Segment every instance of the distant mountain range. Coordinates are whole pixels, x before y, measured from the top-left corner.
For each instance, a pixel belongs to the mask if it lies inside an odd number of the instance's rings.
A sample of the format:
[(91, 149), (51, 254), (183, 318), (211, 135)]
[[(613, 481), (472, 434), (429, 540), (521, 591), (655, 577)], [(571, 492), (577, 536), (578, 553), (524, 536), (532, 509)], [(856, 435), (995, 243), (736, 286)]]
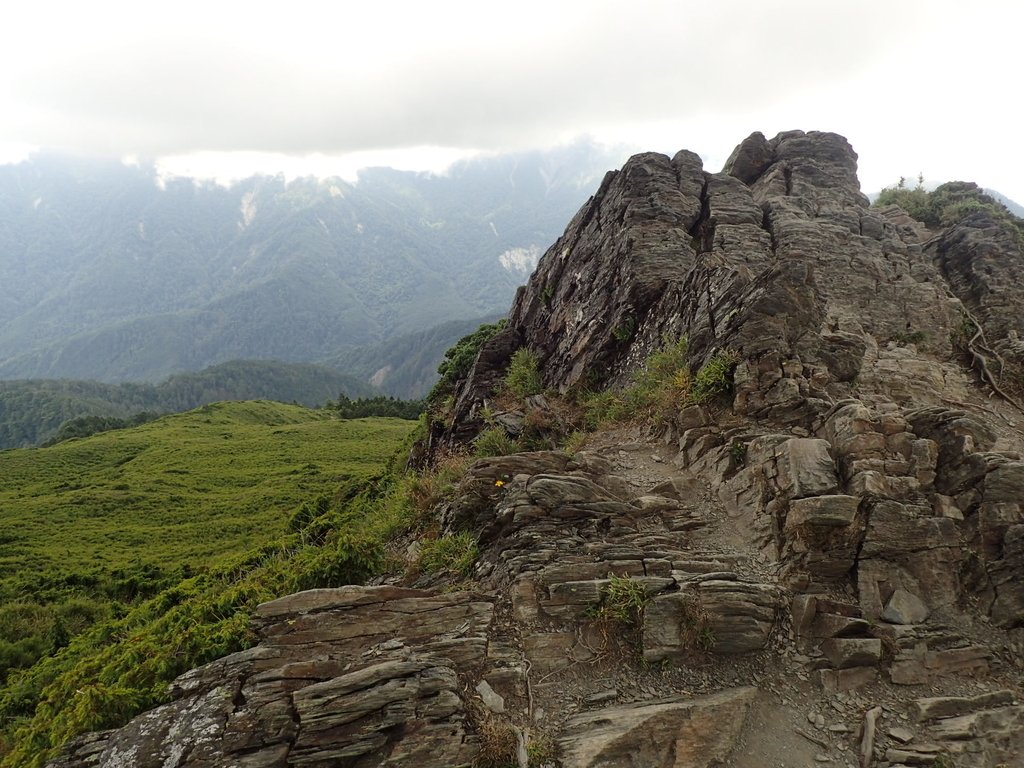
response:
[(608, 169), (625, 158), (586, 142), (554, 150), (478, 158), (457, 164), (444, 176), (380, 169), (365, 170), (355, 184), (336, 179), (254, 177), (227, 187), (184, 179), (162, 180), (152, 169), (44, 155), (0, 169), (0, 378), (88, 378), (104, 382), (149, 381), (235, 359), (272, 359), (354, 366), (368, 378), (398, 381), (403, 393), (423, 393), (423, 371), (401, 374), (402, 360), (386, 354), (387, 342), (454, 321), (493, 315), (507, 310), (514, 291)]
[(461, 338), (473, 332), (482, 324), (495, 322), (502, 314), (496, 314), (467, 320), (450, 321), (420, 332), (395, 337), (373, 345), (346, 351), (322, 360), (321, 364), (334, 369), (347, 372), (358, 379), (369, 382), (390, 395), (406, 399), (420, 399), (429, 391), (437, 379), (437, 369), (448, 349)]
[(1011, 213), (1020, 218), (1024, 218), (1024, 206), (1008, 198), (995, 190), (989, 189), (984, 189), (983, 191), (1005, 206)]

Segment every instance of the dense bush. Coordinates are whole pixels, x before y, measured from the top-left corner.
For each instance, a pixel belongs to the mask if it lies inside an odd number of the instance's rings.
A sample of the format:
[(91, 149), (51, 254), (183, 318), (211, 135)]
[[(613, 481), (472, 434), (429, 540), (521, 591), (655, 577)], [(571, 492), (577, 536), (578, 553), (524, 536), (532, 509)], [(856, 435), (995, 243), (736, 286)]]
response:
[(994, 222), (1003, 226), (1014, 233), (1020, 245), (1024, 249), (1024, 220), (1014, 215), (1003, 205), (972, 182), (949, 182), (941, 185), (931, 192), (924, 189), (921, 177), (914, 188), (907, 187), (903, 178), (898, 185), (882, 190), (875, 202), (876, 206), (896, 204), (903, 208), (909, 215), (931, 227), (944, 227), (954, 225), (977, 213), (982, 213)]
[(455, 382), (467, 375), (482, 345), (505, 327), (505, 320), (501, 319), (497, 323), (481, 325), (476, 331), (463, 337), (447, 351), (437, 370), (441, 377), (426, 400), (431, 403), (441, 402), (450, 392)]
[(505, 385), (512, 394), (521, 399), (541, 393), (543, 389), (538, 360), (535, 354), (526, 348), (520, 348), (513, 355), (504, 379)]
[(424, 402), (419, 400), (403, 400), (388, 396), (381, 395), (370, 398), (360, 398), (353, 400), (341, 393), (336, 402), (328, 401), (325, 407), (329, 410), (333, 410), (340, 418), (392, 417), (410, 420), (416, 420), (424, 410)]
[(601, 423), (638, 420), (655, 421), (669, 418), (675, 412), (689, 404), (706, 402), (731, 390), (733, 372), (738, 360), (735, 354), (727, 350), (714, 354), (694, 375), (690, 374), (687, 339), (683, 338), (673, 342), (668, 342), (661, 349), (649, 356), (643, 367), (635, 373), (630, 386), (594, 393), (584, 393), (579, 399), (584, 411), (584, 422), (587, 428), (595, 430)]

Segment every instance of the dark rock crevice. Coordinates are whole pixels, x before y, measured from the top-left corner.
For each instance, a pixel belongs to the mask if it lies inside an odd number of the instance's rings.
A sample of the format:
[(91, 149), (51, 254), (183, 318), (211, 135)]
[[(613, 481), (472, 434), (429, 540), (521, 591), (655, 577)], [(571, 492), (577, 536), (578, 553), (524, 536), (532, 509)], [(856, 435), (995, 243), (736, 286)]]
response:
[(692, 248), (698, 257), (711, 252), (714, 240), (714, 224), (710, 216), (709, 183), (709, 176), (705, 174), (705, 179), (700, 192), (700, 200), (701, 206), (698, 218), (689, 230), (692, 240)]

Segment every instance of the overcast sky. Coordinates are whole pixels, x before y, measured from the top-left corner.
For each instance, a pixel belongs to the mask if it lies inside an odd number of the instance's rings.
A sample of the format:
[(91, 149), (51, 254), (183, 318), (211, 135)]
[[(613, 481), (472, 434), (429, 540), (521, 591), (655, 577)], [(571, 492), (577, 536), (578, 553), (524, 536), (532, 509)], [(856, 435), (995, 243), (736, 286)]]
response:
[(190, 2), (37, 2), (7, 4), (0, 34), (0, 161), (10, 162), (39, 147), (148, 158), (175, 172), (225, 176), (264, 172), (344, 174), (368, 164), (437, 169), (466, 153), (549, 146), (583, 135), (671, 153), (684, 147), (699, 152), (716, 172), (735, 144), (756, 129), (768, 135), (794, 128), (836, 131), (847, 136), (860, 156), (862, 188), (868, 192), (920, 171), (930, 180), (973, 179), (1024, 203), (1024, 162), (1014, 148), (1021, 140), (1022, 6), (1019, 0), (834, 0), (566, 1), (469, 2), (374, 0), (319, 2)]

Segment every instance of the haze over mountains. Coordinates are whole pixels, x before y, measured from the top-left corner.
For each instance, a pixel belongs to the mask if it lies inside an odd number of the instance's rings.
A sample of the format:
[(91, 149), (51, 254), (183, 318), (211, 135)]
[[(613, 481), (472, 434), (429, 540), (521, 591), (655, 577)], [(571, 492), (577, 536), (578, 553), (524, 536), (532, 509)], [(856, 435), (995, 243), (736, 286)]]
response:
[[(161, 179), (149, 168), (44, 155), (0, 170), (0, 378), (78, 378), (109, 382), (148, 381), (234, 359), (275, 359), (290, 362), (328, 361), (337, 368), (357, 359), (360, 373), (388, 389), (388, 340), (425, 331), (440, 324), (501, 314), (539, 257), (608, 169), (623, 160), (612, 151), (586, 142), (552, 150), (478, 158), (459, 163), (443, 176), (379, 169), (365, 170), (355, 184), (336, 179), (253, 177), (227, 187), (185, 179)], [(421, 370), (409, 373), (401, 394), (421, 394), (427, 383)], [(453, 339), (438, 340), (438, 357)], [(365, 348), (381, 350), (379, 364)], [(451, 326), (455, 334), (477, 322)], [(399, 344), (418, 346), (415, 336)]]

